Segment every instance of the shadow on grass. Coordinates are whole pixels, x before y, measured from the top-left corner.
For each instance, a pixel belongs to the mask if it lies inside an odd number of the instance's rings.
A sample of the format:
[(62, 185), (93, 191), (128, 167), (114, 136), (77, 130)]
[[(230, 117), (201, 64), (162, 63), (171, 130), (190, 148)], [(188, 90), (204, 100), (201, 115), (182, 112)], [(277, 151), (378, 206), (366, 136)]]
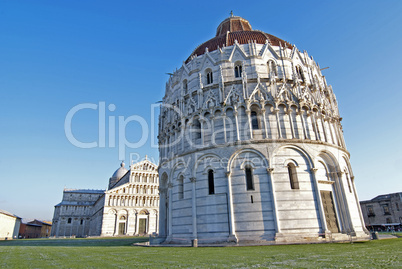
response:
[(40, 246), (49, 247), (94, 247), (117, 246), (130, 246), (134, 243), (146, 242), (150, 240), (146, 237), (130, 237), (126, 238), (100, 238), (66, 239), (28, 239), (10, 240), (0, 241), (0, 246), (23, 246), (42, 247)]

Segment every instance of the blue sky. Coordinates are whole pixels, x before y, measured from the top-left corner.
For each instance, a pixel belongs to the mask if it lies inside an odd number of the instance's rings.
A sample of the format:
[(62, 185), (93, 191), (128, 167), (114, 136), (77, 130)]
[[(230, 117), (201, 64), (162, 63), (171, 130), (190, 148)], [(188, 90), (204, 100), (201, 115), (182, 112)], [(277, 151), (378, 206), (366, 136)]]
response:
[[(162, 99), (168, 73), (178, 68), (197, 46), (215, 35), (216, 28), (233, 10), (234, 14), (249, 20), (253, 28), (267, 32), (294, 44), (301, 50), (305, 50), (323, 67), (331, 67), (324, 71), (328, 84), (332, 85), (338, 100), (347, 147), (351, 154), (351, 161), (360, 200), (370, 199), (379, 194), (402, 191), (401, 175), (399, 171), (402, 161), (400, 102), (402, 95), (399, 80), (402, 74), (400, 45), (402, 41), (402, 1), (286, 1), (286, 7), (278, 1), (206, 1), (193, 3), (187, 1), (38, 1), (0, 1), (0, 208), (26, 218), (52, 219), (54, 205), (61, 202), (63, 187), (106, 189), (109, 178), (119, 165), (118, 148), (106, 146), (87, 149), (77, 148), (67, 140), (64, 129), (65, 118), (70, 109), (82, 103), (115, 105), (115, 111), (106, 110), (106, 120), (115, 119), (137, 115), (151, 123), (151, 105)], [(98, 140), (98, 111), (87, 109), (79, 112), (73, 119), (72, 132), (81, 141), (89, 142)], [(125, 159), (128, 163), (130, 152), (158, 160), (158, 151), (149, 141), (139, 149), (127, 150)], [(126, 134), (128, 141), (139, 141), (141, 126), (134, 122), (127, 125)]]

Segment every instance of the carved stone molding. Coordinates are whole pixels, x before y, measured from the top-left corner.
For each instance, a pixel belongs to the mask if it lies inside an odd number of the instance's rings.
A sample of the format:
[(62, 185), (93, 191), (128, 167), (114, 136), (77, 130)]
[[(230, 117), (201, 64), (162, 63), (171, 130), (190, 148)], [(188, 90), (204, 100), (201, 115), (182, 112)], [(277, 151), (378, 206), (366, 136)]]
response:
[(330, 185), (334, 184), (334, 181), (319, 180), (318, 179), (318, 183), (325, 184), (329, 184)]

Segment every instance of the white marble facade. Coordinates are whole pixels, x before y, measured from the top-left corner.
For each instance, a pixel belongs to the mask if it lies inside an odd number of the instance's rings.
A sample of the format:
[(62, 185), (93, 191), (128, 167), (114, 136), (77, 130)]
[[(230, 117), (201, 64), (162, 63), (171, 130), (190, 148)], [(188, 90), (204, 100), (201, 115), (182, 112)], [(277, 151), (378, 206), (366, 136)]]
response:
[(15, 215), (4, 210), (0, 210), (0, 240), (4, 240), (4, 239), (8, 240), (12, 239), (16, 239), (18, 238), (21, 221), (21, 218)]
[(97, 190), (65, 189), (63, 192), (63, 198), (62, 202), (55, 206), (55, 210), (53, 220), (52, 236), (75, 236), (79, 237), (94, 236), (108, 236), (141, 235), (158, 233), (159, 201), (159, 195), (158, 190), (159, 182), (157, 166), (145, 158), (144, 161), (131, 165), (129, 171), (125, 168), (123, 162), (120, 166), (109, 180), (109, 185), (108, 190)]
[(345, 144), (337, 102), (331, 86), (327, 84), (318, 64), (307, 53), (280, 39), (260, 31), (253, 31), (248, 21), (240, 17), (232, 16), (219, 25), (216, 37), (199, 46), (180, 68), (173, 73), (167, 83), (159, 120), (160, 174), (160, 208), (159, 241), (167, 243), (187, 243), (196, 238), (199, 243), (228, 242), (296, 242), (341, 240), (348, 239), (350, 235), (360, 239), (368, 238), (363, 222), (348, 152)]

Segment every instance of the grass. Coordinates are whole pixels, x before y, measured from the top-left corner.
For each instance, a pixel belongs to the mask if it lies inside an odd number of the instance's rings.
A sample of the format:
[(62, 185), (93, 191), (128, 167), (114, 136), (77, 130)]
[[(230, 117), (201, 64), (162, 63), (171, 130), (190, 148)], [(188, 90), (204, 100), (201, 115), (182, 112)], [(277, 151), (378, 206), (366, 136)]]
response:
[(402, 268), (402, 238), (353, 243), (354, 244), (344, 243), (297, 245), (265, 246), (241, 247), (202, 247), (198, 248), (182, 247), (133, 247), (131, 243), (147, 241), (147, 238), (130, 237), (131, 238), (61, 239), (35, 239), (0, 241), (0, 268), (132, 268), (136, 267), (145, 268), (165, 268), (169, 267), (192, 268), (250, 268), (254, 267), (275, 268)]

